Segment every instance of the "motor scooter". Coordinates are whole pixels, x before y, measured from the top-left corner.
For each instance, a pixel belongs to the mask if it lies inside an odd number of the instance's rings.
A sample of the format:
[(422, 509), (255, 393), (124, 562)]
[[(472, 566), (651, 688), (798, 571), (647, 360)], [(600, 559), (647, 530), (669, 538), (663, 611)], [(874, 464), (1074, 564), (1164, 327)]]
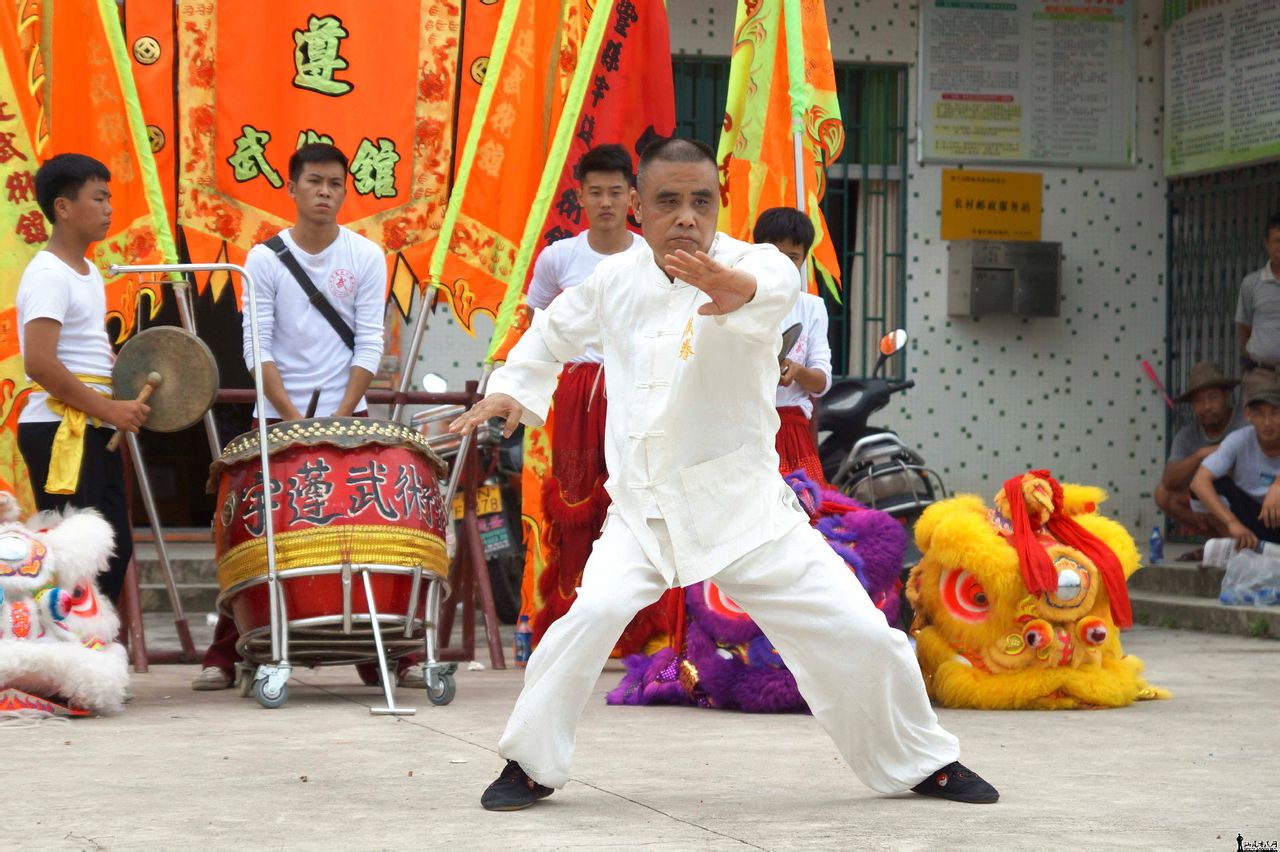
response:
[[(926, 507), (948, 495), (940, 476), (925, 464), (924, 459), (892, 430), (868, 425), (869, 418), (887, 405), (893, 395), (915, 387), (915, 381), (887, 379), (883, 374), (888, 359), (904, 349), (908, 338), (904, 330), (898, 329), (884, 336), (880, 342), (880, 353), (870, 378), (848, 378), (836, 382), (820, 402), (818, 449), (824, 475), (834, 488), (866, 505), (895, 517), (909, 530)], [(910, 535), (904, 560), (903, 579), (921, 556)], [(911, 611), (903, 598), (904, 624), (910, 624)]]

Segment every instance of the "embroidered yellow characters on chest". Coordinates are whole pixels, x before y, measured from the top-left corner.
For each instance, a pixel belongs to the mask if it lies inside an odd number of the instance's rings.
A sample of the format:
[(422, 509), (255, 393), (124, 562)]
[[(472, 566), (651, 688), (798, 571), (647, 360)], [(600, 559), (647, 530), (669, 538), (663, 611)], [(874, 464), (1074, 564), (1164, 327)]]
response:
[(691, 356), (695, 354), (691, 343), (693, 331), (693, 319), (689, 318), (683, 333), (679, 350), (678, 355), (682, 360), (687, 361)]

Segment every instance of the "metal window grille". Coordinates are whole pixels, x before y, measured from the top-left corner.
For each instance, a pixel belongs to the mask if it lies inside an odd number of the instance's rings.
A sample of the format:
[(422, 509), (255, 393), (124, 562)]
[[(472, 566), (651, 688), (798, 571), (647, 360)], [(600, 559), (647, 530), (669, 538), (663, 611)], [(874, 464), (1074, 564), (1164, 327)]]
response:
[[(867, 376), (875, 363), (879, 338), (889, 330), (905, 325), (907, 225), (906, 215), (907, 109), (907, 67), (837, 63), (835, 69), (838, 96), (846, 132), (845, 148), (837, 162), (828, 164), (828, 184), (822, 206), (841, 271), (843, 289), (840, 299), (823, 292), (828, 310), (834, 374)], [(673, 57), (677, 133), (716, 145), (722, 127), (729, 75), (728, 57), (678, 56)], [(900, 377), (906, 369), (904, 357), (890, 362)]]
[[(1167, 265), (1167, 331), (1166, 384), (1172, 396), (1186, 386), (1192, 366), (1203, 359), (1213, 359), (1226, 374), (1239, 375), (1241, 367), (1235, 312), (1240, 281), (1268, 261), (1263, 247), (1265, 220), (1280, 210), (1280, 162), (1170, 181), (1168, 186)], [(1167, 440), (1192, 414), (1185, 406), (1169, 415)]]

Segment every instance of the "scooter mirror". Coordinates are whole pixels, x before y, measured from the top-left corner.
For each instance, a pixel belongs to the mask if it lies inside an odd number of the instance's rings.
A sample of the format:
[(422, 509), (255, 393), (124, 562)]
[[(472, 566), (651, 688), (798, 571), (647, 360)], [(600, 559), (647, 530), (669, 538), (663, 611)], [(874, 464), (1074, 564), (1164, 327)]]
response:
[(904, 348), (908, 340), (908, 334), (902, 329), (897, 329), (882, 337), (879, 344), (879, 349), (882, 356), (887, 357), (892, 355)]
[(447, 382), (441, 375), (434, 373), (426, 373), (421, 380), (421, 386), (423, 391), (429, 393), (442, 393), (446, 392), (448, 388)]

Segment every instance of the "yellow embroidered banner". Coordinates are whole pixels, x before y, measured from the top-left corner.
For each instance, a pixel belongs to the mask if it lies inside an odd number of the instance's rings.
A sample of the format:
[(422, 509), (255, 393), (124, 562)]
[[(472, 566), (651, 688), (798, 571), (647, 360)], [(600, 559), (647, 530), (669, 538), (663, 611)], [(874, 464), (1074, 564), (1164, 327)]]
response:
[(734, 237), (750, 241), (756, 217), (764, 210), (776, 206), (797, 207), (795, 130), (801, 133), (804, 210), (813, 222), (817, 234), (810, 264), (831, 292), (839, 293), (840, 269), (819, 205), (825, 191), (825, 169), (839, 157), (845, 142), (838, 102), (823, 0), (739, 0), (725, 119), (717, 154), (721, 167), (722, 206), (718, 228)]

